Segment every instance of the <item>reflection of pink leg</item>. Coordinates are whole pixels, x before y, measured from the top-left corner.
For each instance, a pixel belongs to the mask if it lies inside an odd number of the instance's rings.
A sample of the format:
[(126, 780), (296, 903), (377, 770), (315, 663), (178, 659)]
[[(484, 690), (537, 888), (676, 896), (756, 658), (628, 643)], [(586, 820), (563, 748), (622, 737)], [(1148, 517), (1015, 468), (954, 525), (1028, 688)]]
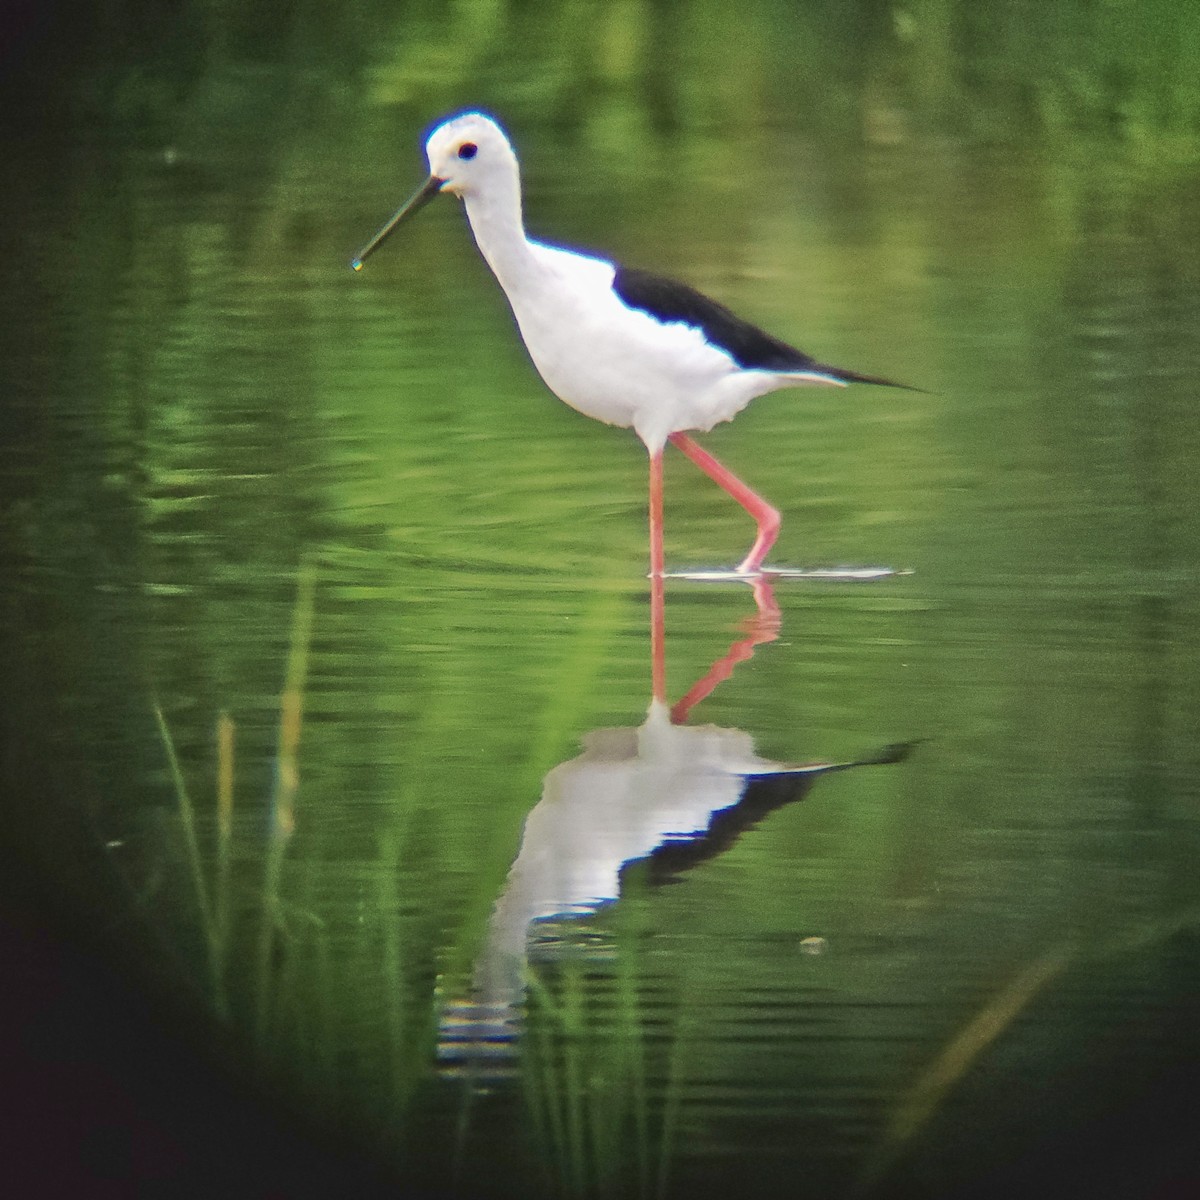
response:
[(741, 574), (757, 574), (762, 563), (777, 538), (781, 523), (781, 517), (778, 511), (690, 438), (680, 432), (670, 435), (669, 440), (745, 509), (755, 520), (757, 527), (757, 537), (749, 553), (737, 569)]
[(663, 554), (662, 451), (658, 450), (650, 455), (650, 490), (649, 511), (650, 538), (651, 622), (652, 677), (653, 699), (666, 703), (665, 663), (665, 614), (663, 572), (664, 558)]
[(756, 647), (775, 640), (779, 635), (782, 619), (770, 582), (760, 575), (751, 581), (757, 610), (756, 615), (745, 622), (744, 626), (747, 636), (734, 642), (724, 656), (712, 664), (707, 672), (671, 709), (671, 720), (675, 725), (684, 723), (693, 707), (708, 696), (722, 682), (730, 677), (737, 665), (751, 657)]
[(654, 701), (666, 704), (665, 633), (664, 583), (662, 574), (651, 576), (651, 641), (652, 663), (652, 691)]

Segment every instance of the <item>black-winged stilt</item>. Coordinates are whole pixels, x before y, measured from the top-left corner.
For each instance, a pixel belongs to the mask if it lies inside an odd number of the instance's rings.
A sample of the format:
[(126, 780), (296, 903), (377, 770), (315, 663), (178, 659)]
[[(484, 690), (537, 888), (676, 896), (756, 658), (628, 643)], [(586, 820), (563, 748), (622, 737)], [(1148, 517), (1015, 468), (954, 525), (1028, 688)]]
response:
[(351, 262), (356, 271), (400, 223), (440, 193), (461, 197), (476, 243), (507, 296), (529, 354), (548, 387), (568, 405), (600, 422), (634, 429), (649, 450), (651, 576), (662, 576), (662, 455), (667, 441), (677, 447), (754, 517), (758, 536), (735, 572), (748, 577), (757, 575), (780, 530), (780, 513), (687, 435), (731, 419), (756, 397), (778, 389), (804, 385), (842, 386), (855, 382), (897, 387), (908, 385), (827, 365), (752, 325), (689, 286), (650, 273), (530, 239), (523, 228), (519, 165), (505, 133), (492, 118), (474, 111), (447, 119), (434, 130), (425, 145), (431, 176)]

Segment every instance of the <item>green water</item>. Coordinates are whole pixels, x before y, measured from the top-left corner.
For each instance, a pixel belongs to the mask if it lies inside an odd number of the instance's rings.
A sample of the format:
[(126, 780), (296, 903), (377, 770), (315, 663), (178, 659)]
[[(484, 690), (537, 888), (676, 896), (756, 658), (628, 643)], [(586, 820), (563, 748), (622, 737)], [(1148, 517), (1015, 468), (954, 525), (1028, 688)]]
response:
[[(1095, 1158), (1122, 1128), (1151, 1179), (1177, 1137), (1163, 1081), (1197, 1057), (1198, 508), (1195, 379), (1200, 357), (1199, 31), (1183, 5), (995, 9), (988, 21), (952, 5), (790, 7), (766, 3), (409, 7), (195, 16), (71, 59), (43, 81), (44, 126), (11, 138), (3, 337), (8, 378), (1, 474), (4, 622), (24, 764), (54, 762), (67, 801), (51, 813), (39, 801), (40, 767), (8, 770), (8, 789), (46, 862), (68, 834), (110, 872), (118, 935), (196, 987), (260, 1073), (411, 1180), (465, 1195), (922, 1195)], [(530, 231), (682, 277), (822, 359), (925, 388), (790, 391), (765, 398), (703, 442), (784, 512), (775, 564), (814, 567), (882, 565), (912, 572), (868, 584), (780, 582), (781, 629), (692, 712), (690, 723), (743, 731), (771, 761), (850, 760), (893, 742), (918, 743), (906, 762), (835, 774), (666, 888), (633, 871), (620, 902), (538, 933), (518, 1040), (492, 1069), (438, 1060), (444, 1007), (467, 996), (493, 910), (548, 772), (575, 759), (592, 730), (641, 727), (651, 695), (644, 452), (631, 434), (586, 421), (544, 391), (453, 200), (434, 203), (355, 276), (348, 259), (426, 172), (419, 146), (432, 119), (469, 104), (497, 113), (522, 154)], [(667, 582), (667, 690), (675, 701), (742, 636), (756, 609), (747, 586)], [(752, 540), (747, 518), (680, 456), (667, 455), (667, 567), (730, 567)], [(228, 719), (232, 810), (221, 816), (221, 714)]]

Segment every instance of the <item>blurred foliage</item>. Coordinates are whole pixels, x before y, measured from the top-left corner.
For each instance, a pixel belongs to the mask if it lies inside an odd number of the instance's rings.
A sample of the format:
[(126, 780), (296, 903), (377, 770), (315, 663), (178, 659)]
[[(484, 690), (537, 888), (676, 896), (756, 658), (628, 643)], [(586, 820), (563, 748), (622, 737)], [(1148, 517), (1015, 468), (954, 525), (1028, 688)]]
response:
[[(0, 449), (7, 625), (33, 661), (27, 678), (66, 681), (39, 720), (46, 740), (87, 760), (89, 812), (139, 906), (207, 971), (216, 957), (229, 1011), (293, 1072), (298, 1087), (421, 1156), (433, 1117), (421, 1111), (439, 999), (461, 985), (541, 779), (592, 727), (635, 724), (646, 703), (644, 460), (632, 437), (585, 422), (544, 395), (449, 202), (354, 278), (347, 257), (421, 173), (419, 131), (445, 110), (477, 104), (504, 114), (525, 161), (532, 227), (677, 272), (829, 359), (911, 380), (930, 393), (786, 396), (755, 406), (713, 441), (785, 510), (781, 560), (915, 565), (915, 577), (874, 590), (789, 593), (783, 634), (707, 703), (699, 719), (755, 731), (773, 757), (848, 756), (890, 739), (931, 738), (912, 764), (790, 814), (685, 887), (617, 907), (617, 1020), (575, 1047), (597, 1082), (590, 1110), (544, 1059), (536, 1100), (564, 1170), (585, 1174), (553, 1124), (589, 1121), (598, 1148), (636, 1127), (646, 1182), (696, 1130), (688, 1081), (742, 1071), (743, 988), (787, 995), (797, 962), (779, 950), (818, 930), (839, 951), (805, 965), (832, 996), (833, 1041), (765, 1043), (757, 1081), (869, 1079), (873, 1097), (901, 1095), (922, 1052), (949, 1042), (981, 980), (1014, 975), (1040, 948), (1195, 904), (1196, 638), (1195, 374), (1200, 339), (1200, 9), (1166, 0), (1060, 3), (519, 2), (112, 3), (26, 7), (3, 76), (15, 137), (0, 226), (11, 271), (0, 343), (10, 380)], [(316, 587), (293, 840), (268, 846), (298, 562), (312, 559)], [(668, 466), (668, 557), (681, 563), (730, 561), (747, 535), (742, 515), (674, 461)], [(677, 588), (667, 602), (671, 693), (699, 675), (748, 612), (743, 594)], [(568, 1039), (605, 993), (572, 966), (550, 970), (542, 998)], [(222, 829), (213, 724), (224, 710), (237, 725), (237, 769)], [(193, 879), (220, 846), (206, 946)], [(668, 1107), (659, 1125), (644, 1122), (647, 1061)], [(182, 779), (195, 806), (193, 837), (174, 819)], [(171, 762), (152, 718), (150, 690), (160, 696)]]
[(235, 74), (283, 66), (323, 76), (330, 85), (348, 85), (368, 71), (376, 98), (433, 113), (466, 97), (512, 111), (535, 110), (568, 124), (593, 120), (616, 101), (658, 130), (762, 123), (787, 126), (799, 117), (823, 130), (859, 131), (867, 141), (890, 141), (920, 131), (987, 140), (1092, 133), (1191, 156), (1200, 127), (1200, 11), (1174, 0), (1082, 0), (1053, 4), (1005, 0), (983, 6), (962, 0), (857, 1), (835, 4), (755, 0), (733, 7), (715, 0), (573, 0), (549, 5), (493, 0), (328, 3), (323, 0), (198, 0), (167, 6), (137, 0), (109, 0), (88, 5), (18, 5), (11, 23), (6, 84), (38, 95), (64, 115), (153, 127), (178, 106), (213, 104)]

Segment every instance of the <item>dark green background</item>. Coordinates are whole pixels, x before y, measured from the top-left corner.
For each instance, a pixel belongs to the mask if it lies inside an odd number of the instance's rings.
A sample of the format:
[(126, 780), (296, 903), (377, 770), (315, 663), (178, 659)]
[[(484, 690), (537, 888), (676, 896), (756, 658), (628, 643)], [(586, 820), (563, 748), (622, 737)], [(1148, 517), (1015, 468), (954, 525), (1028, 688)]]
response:
[[(1197, 369), (1200, 359), (1200, 17), (1180, 3), (758, 3), (18, 5), (5, 52), (3, 435), (0, 455), (7, 891), (19, 1018), (8, 1023), (33, 1096), (14, 1141), (44, 1181), (149, 1178), (261, 1194), (272, 1177), (293, 1194), (322, 1177), (354, 1192), (365, 1146), (388, 1178), (464, 1194), (944, 1195), (969, 1186), (1011, 1196), (1064, 1172), (1079, 1192), (1137, 1196), (1194, 1171), (1197, 962)], [(644, 453), (632, 435), (584, 421), (545, 393), (452, 200), (436, 203), (355, 276), (348, 258), (426, 172), (420, 143), (433, 120), (463, 106), (495, 112), (522, 155), (530, 231), (682, 277), (824, 360), (913, 382), (923, 393), (798, 391), (767, 397), (704, 442), (784, 511), (777, 564), (885, 564), (915, 573), (870, 586), (781, 584), (782, 633), (696, 711), (695, 720), (748, 731), (772, 759), (849, 758), (889, 741), (922, 740), (908, 764), (834, 777), (675, 887), (634, 891), (587, 924), (600, 950), (542, 963), (524, 1058), (512, 1080), (473, 1100), (433, 1062), (440, 1001), (461, 992), (541, 780), (592, 728), (640, 725), (649, 698)], [(750, 541), (745, 517), (678, 457), (667, 460), (667, 565), (729, 566)], [(671, 583), (667, 595), (669, 689), (676, 698), (727, 646), (753, 608), (745, 588)], [(304, 701), (292, 837), (281, 840), (279, 712), (291, 654)], [(223, 844), (216, 813), (216, 720), (223, 711), (236, 728), (234, 819)], [(153, 708), (160, 704), (194, 816), (194, 844)], [(309, 1125), (297, 1142), (273, 1116), (264, 1091)], [(311, 1159), (328, 1137), (349, 1140), (348, 1160)], [(799, 954), (807, 936), (827, 938), (826, 955)]]

